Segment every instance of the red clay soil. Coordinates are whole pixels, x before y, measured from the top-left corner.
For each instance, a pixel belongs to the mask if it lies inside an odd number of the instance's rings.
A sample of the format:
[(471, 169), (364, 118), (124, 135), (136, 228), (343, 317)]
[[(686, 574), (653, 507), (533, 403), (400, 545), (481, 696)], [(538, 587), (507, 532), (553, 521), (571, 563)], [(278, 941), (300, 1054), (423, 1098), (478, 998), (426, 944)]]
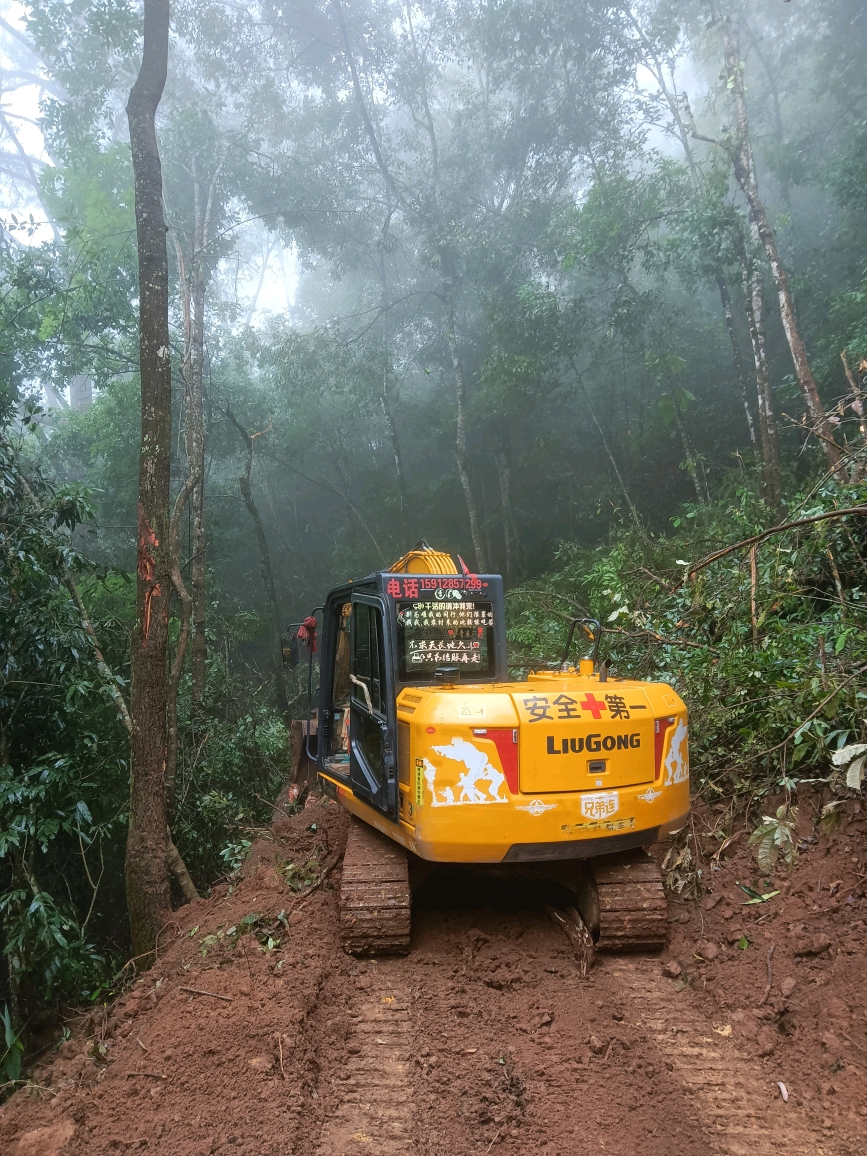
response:
[[(355, 1156), (508, 1154), (647, 1156), (708, 1156), (714, 1154), (860, 1156), (867, 1150), (867, 999), (864, 984), (866, 830), (858, 802), (850, 801), (841, 826), (831, 835), (816, 833), (811, 819), (818, 802), (802, 801), (802, 849), (791, 878), (776, 877), (781, 895), (749, 907), (739, 882), (767, 890), (743, 835), (714, 870), (706, 863), (703, 900), (671, 899), (671, 946), (659, 957), (598, 959), (590, 976), (582, 980), (570, 944), (540, 909), (544, 898), (520, 885), (452, 871), (431, 878), (414, 898), (413, 951), (408, 958), (357, 962), (339, 949), (336, 897), (347, 816), (333, 804), (321, 802), (280, 823), (256, 845), (239, 881), (179, 910), (159, 962), (108, 1009), (81, 1019), (72, 1036), (33, 1071), (33, 1087), (17, 1092), (0, 1110), (1, 1156), (95, 1156), (135, 1149), (172, 1156)], [(301, 898), (286, 881), (305, 886), (304, 866), (311, 857), (335, 867), (319, 889)], [(362, 1124), (382, 1089), (391, 1103), (389, 1139)], [(388, 1009), (404, 1034), (403, 1053), (388, 1062)], [(380, 1044), (381, 1073), (367, 1059)], [(699, 815), (698, 831), (716, 817)]]

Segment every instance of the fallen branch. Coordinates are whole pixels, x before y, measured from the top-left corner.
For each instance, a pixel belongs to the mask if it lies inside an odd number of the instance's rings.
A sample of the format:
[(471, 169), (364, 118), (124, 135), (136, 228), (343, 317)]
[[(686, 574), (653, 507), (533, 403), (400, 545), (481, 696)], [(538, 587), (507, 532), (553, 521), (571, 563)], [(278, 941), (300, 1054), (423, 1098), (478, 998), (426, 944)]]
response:
[(698, 643), (683, 639), (669, 639), (649, 629), (645, 629), (635, 632), (626, 631), (622, 628), (612, 627), (602, 627), (602, 633), (619, 634), (631, 638), (649, 637), (662, 644), (673, 646), (684, 646), (708, 650), (713, 653), (717, 653), (716, 648), (711, 647), (704, 643)]
[(321, 873), (317, 880), (306, 889), (298, 893), (293, 904), (293, 910), (299, 901), (307, 897), (319, 888), (340, 859), (342, 854), (339, 852), (334, 852), (324, 861)]
[[(772, 536), (797, 528), (831, 519), (852, 515), (867, 516), (867, 506), (861, 505), (832, 511), (776, 526), (709, 555), (694, 564), (689, 565), (687, 572), (687, 579), (691, 579), (697, 572), (723, 557), (735, 551), (752, 546), (761, 542)], [(673, 592), (685, 583), (683, 580), (671, 591)]]
[(235, 997), (231, 997), (216, 993), (211, 992), (204, 990), (191, 987), (182, 986), (180, 990), (197, 995), (208, 996), (226, 1002), (234, 1002)]
[(639, 573), (643, 573), (668, 592), (674, 592), (675, 588), (671, 583), (655, 574), (642, 565), (636, 568), (625, 572), (626, 576)]
[(168, 867), (176, 879), (187, 902), (200, 898), (199, 894), (182, 858), (171, 836), (171, 831), (167, 827), (167, 842), (166, 859)]

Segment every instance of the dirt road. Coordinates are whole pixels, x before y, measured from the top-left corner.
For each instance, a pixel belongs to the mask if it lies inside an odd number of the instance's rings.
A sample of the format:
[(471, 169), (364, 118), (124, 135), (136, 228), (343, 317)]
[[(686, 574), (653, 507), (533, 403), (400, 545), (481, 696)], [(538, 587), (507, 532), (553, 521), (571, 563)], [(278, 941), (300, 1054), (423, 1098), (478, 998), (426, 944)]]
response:
[[(261, 841), (239, 884), (178, 912), (178, 934), (157, 966), (103, 1016), (91, 1016), (34, 1077), (42, 1090), (17, 1093), (0, 1112), (0, 1151), (11, 1156), (70, 1156), (142, 1149), (172, 1156), (244, 1153), (248, 1156), (478, 1156), (489, 1152), (554, 1156), (716, 1156), (860, 1156), (867, 1146), (862, 1088), (867, 1054), (858, 913), (865, 902), (856, 886), (845, 908), (832, 906), (844, 889), (840, 874), (862, 872), (859, 822), (821, 858), (838, 889), (820, 909), (811, 872), (821, 846), (806, 854), (773, 919), (753, 908), (734, 908), (737, 876), (749, 869), (746, 860), (725, 865), (714, 879), (716, 899), (672, 907), (672, 948), (661, 957), (602, 958), (583, 980), (568, 942), (543, 913), (539, 891), (464, 873), (434, 876), (415, 897), (412, 955), (404, 959), (359, 962), (341, 953), (337, 943), (336, 892), (325, 888), (298, 899), (287, 886), (296, 864), (339, 848), (346, 822), (336, 808), (321, 806), (278, 826), (271, 841)], [(769, 944), (774, 947), (772, 990), (764, 1001)], [(675, 958), (682, 974), (669, 979), (662, 967)], [(808, 922), (798, 920), (800, 902), (812, 908)]]

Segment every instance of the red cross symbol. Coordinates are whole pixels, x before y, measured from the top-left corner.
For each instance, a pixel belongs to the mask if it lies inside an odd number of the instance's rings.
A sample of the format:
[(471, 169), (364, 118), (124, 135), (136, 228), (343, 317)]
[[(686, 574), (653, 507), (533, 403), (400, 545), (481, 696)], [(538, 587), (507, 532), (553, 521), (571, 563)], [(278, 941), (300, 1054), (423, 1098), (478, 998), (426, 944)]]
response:
[(591, 711), (595, 720), (600, 719), (602, 711), (608, 710), (607, 703), (598, 701), (593, 695), (588, 693), (586, 699), (579, 704), (583, 710)]

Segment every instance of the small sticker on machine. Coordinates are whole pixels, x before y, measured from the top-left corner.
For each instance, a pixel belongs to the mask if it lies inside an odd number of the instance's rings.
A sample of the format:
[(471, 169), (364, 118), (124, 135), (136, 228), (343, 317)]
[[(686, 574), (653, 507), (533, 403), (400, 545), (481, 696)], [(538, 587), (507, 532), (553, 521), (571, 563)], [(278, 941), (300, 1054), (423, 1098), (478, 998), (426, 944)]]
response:
[(479, 705), (469, 702), (465, 702), (460, 705), (459, 712), (459, 716), (463, 719), (482, 719), (486, 718), (486, 707), (483, 705)]
[(581, 800), (581, 814), (586, 818), (596, 820), (608, 819), (619, 810), (619, 795), (617, 791), (582, 794)]
[(631, 817), (614, 820), (567, 824), (561, 825), (561, 830), (568, 834), (580, 831), (593, 830), (601, 830), (616, 831), (633, 829), (635, 825), (635, 817)]
[(424, 759), (416, 759), (415, 774), (415, 793), (414, 804), (416, 808), (421, 807), (424, 801)]

